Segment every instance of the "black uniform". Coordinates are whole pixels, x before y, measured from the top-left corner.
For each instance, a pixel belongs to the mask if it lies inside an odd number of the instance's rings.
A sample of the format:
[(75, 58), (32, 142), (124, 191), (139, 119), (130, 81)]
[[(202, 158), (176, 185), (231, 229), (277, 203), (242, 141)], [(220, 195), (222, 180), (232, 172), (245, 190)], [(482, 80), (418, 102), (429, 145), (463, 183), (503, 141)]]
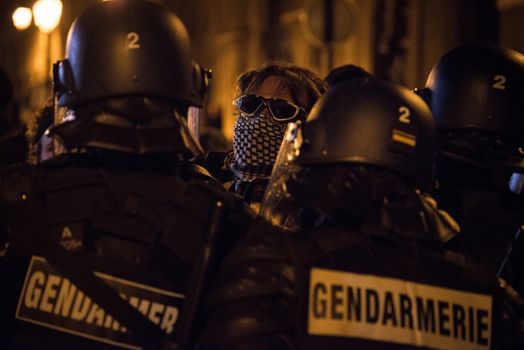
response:
[(487, 273), (469, 259), (422, 240), (393, 237), (383, 226), (369, 227), (365, 230), (332, 229), (316, 230), (295, 235), (284, 234), (267, 225), (258, 224), (249, 238), (236, 248), (224, 263), (208, 303), (211, 312), (202, 341), (204, 349), (407, 349), (436, 348), (459, 349), (463, 348), (482, 349), (511, 348), (498, 346), (504, 327), (501, 322), (501, 298), (495, 276)]
[[(522, 152), (517, 150), (522, 146), (524, 124), (520, 116), (524, 107), (522, 96), (524, 89), (524, 55), (504, 47), (484, 45), (469, 45), (455, 48), (444, 54), (432, 69), (425, 88), (420, 91), (433, 112), (438, 133), (438, 156), (437, 160), (438, 182), (437, 195), (442, 206), (454, 216), (461, 226), (463, 234), (458, 243), (460, 249), (478, 258), (490, 269), (500, 271), (520, 227), (524, 222), (524, 208), (521, 197), (521, 189), (510, 191), (509, 185), (511, 173), (523, 173)], [(512, 283), (523, 284), (518, 280), (512, 279)]]
[[(508, 177), (495, 177), (488, 169), (481, 169), (442, 157), (437, 164), (439, 183), (439, 187), (436, 193), (440, 206), (451, 214), (457, 221), (461, 227), (462, 233), (453, 244), (454, 249), (458, 249), (480, 260), (486, 267), (520, 285), (524, 282), (520, 279), (524, 276), (514, 276), (512, 271), (502, 271), (505, 260), (511, 251), (511, 247), (524, 220), (524, 202), (516, 195), (510, 192), (508, 185)], [(492, 164), (492, 168), (504, 166), (501, 164)]]
[[(2, 348), (77, 349), (122, 347), (134, 348), (159, 335), (146, 331), (135, 338), (124, 320), (115, 318), (111, 302), (96, 298), (98, 291), (85, 290), (82, 285), (93, 283), (85, 273), (94, 273), (99, 284), (104, 283), (127, 301), (162, 331), (171, 334), (178, 323), (189, 276), (210, 229), (210, 216), (218, 201), (230, 210), (241, 206), (241, 200), (221, 190), (220, 184), (193, 165), (166, 166), (164, 162), (136, 163), (79, 155), (54, 160), (42, 168), (27, 167), (2, 171), (3, 222), (13, 236), (2, 260), (2, 285), (9, 288), (2, 288)], [(219, 242), (223, 248), (236, 236), (243, 224), (240, 213), (236, 216), (226, 215), (221, 221), (222, 235)]]
[(456, 223), (445, 213), (438, 210), (433, 200), (423, 193), (432, 187), (436, 135), (431, 113), (422, 100), (404, 88), (376, 80), (339, 82), (321, 98), (303, 127), (292, 125), (288, 130), (262, 205), (261, 216), (277, 227), (261, 223), (254, 225), (247, 239), (237, 246), (224, 263), (208, 301), (209, 317), (200, 343), (207, 349), (259, 348), (264, 349), (405, 349), (433, 348), (444, 349), (482, 349), (513, 348), (514, 344), (504, 332), (512, 332), (512, 326), (506, 326), (501, 304), (502, 296), (495, 273), (483, 270), (473, 259), (444, 249), (445, 244), (457, 234)]
[(0, 172), (1, 255), (1, 349), (54, 349), (155, 348), (189, 344), (192, 336), (184, 330), (198, 321), (198, 305), (192, 301), (207, 289), (207, 277), (213, 273), (213, 260), (226, 250), (250, 217), (239, 198), (227, 192), (204, 170), (186, 162), (202, 152), (190, 133), (185, 118), (189, 106), (201, 106), (209, 75), (191, 59), (188, 34), (179, 17), (157, 4), (146, 1), (116, 0), (98, 3), (86, 9), (74, 22), (69, 32), (65, 58), (54, 65), (55, 111), (52, 125), (45, 134), (53, 139), (54, 156), (37, 167), (29, 166), (4, 169)]

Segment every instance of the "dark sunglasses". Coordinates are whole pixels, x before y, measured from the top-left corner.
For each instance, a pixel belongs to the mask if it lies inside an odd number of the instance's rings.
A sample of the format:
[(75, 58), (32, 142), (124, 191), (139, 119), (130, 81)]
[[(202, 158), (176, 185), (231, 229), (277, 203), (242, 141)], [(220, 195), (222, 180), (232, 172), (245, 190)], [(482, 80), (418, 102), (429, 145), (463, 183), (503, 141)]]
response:
[(264, 98), (264, 97), (252, 94), (248, 94), (241, 96), (233, 101), (233, 105), (245, 116), (253, 116), (263, 105), (267, 106), (273, 118), (277, 121), (290, 121), (296, 119), (305, 119), (307, 112), (302, 108), (286, 100), (277, 98)]

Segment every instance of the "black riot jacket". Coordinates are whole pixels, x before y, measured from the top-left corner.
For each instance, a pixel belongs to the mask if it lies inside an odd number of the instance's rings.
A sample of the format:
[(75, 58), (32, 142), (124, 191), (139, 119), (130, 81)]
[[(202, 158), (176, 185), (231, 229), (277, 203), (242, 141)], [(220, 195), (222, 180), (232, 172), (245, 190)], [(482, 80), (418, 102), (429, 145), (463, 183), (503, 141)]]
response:
[(513, 349), (513, 343), (502, 343), (501, 339), (511, 338), (503, 333), (512, 329), (504, 323), (501, 310), (501, 297), (495, 276), (481, 269), (478, 264), (464, 256), (447, 250), (437, 244), (414, 239), (396, 237), (379, 225), (363, 227), (359, 230), (338, 228), (322, 228), (296, 233), (281, 232), (263, 221), (256, 223), (247, 238), (238, 245), (223, 263), (207, 303), (208, 312), (206, 328), (200, 340), (202, 349), (405, 349), (438, 348), (438, 344), (447, 344), (448, 348)]
[[(495, 163), (481, 167), (448, 157), (439, 157), (437, 165), (439, 185), (435, 195), (441, 207), (452, 215), (457, 221), (461, 227), (461, 234), (453, 243), (453, 247), (474, 257), (488, 268), (496, 272), (501, 271), (520, 227), (524, 224), (524, 203), (522, 196), (518, 196), (510, 192), (508, 184), (509, 175), (503, 171), (503, 163)], [(522, 291), (524, 287), (521, 276), (506, 276)], [(521, 266), (513, 266), (522, 272), (522, 263)], [(506, 267), (512, 268), (507, 263)]]
[(181, 319), (181, 307), (187, 298), (188, 279), (209, 233), (210, 217), (217, 202), (226, 209), (219, 222), (213, 222), (213, 227), (218, 226), (217, 251), (225, 251), (240, 234), (245, 221), (250, 219), (240, 199), (227, 192), (202, 168), (164, 158), (128, 158), (78, 154), (59, 157), (40, 167), (26, 166), (0, 170), (0, 185), (2, 232), (0, 237), (3, 241), (0, 259), (0, 323), (0, 348), (5, 349), (97, 349), (158, 347), (163, 337), (176, 331)]

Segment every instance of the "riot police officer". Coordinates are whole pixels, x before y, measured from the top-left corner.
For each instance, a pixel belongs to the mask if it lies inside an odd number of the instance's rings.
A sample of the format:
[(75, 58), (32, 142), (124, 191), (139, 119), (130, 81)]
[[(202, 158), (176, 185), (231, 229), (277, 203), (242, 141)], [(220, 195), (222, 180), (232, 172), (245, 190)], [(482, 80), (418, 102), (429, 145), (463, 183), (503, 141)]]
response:
[(452, 221), (434, 207), (424, 194), (433, 184), (433, 157), (435, 150), (435, 131), (431, 113), (422, 100), (406, 88), (376, 80), (362, 80), (338, 83), (320, 99), (302, 128), (293, 123), (286, 134), (262, 207), (262, 217), (279, 226), (278, 230), (263, 221), (259, 222), (225, 260), (207, 303), (209, 310), (206, 327), (201, 338), (202, 348), (209, 349), (342, 349), (497, 348), (501, 327), (495, 275), (482, 272), (476, 264), (465, 256), (444, 249), (443, 244), (458, 233)]
[[(502, 274), (502, 267), (519, 228), (524, 222), (524, 207), (520, 194), (523, 171), (524, 120), (521, 116), (524, 105), (524, 55), (504, 47), (477, 45), (457, 47), (444, 54), (432, 69), (425, 88), (421, 92), (432, 110), (438, 132), (438, 155), (437, 159), (438, 181), (437, 195), (441, 205), (457, 219), (462, 229), (462, 233), (457, 242), (458, 248), (480, 259), (489, 268)], [(505, 275), (522, 290), (523, 276)]]
[[(116, 0), (96, 4), (84, 11), (74, 22), (69, 33), (65, 59), (53, 66), (57, 109), (54, 124), (47, 133), (53, 138), (54, 157), (37, 166), (26, 166), (4, 170), (0, 174), (0, 189), (2, 222), (13, 236), (1, 260), (0, 349), (65, 349), (154, 348), (173, 343), (165, 338), (174, 333), (182, 318), (181, 306), (187, 298), (186, 292), (191, 269), (205, 273), (210, 252), (218, 251), (214, 243), (223, 245), (235, 238), (243, 220), (250, 218), (240, 210), (242, 201), (227, 192), (201, 168), (186, 161), (201, 151), (187, 129), (185, 114), (190, 105), (200, 105), (205, 87), (205, 72), (189, 57), (189, 40), (185, 27), (175, 14), (152, 2)], [(203, 277), (197, 276), (191, 284), (201, 290)], [(200, 260), (202, 247), (206, 248), (205, 259)]]

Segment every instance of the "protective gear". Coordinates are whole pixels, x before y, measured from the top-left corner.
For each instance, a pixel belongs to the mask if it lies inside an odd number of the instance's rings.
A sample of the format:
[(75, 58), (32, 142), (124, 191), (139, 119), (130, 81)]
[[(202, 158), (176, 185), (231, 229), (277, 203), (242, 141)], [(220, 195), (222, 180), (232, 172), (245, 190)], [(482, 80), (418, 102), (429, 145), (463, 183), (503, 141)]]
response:
[(421, 94), (432, 110), (437, 129), (444, 131), (473, 130), (495, 135), (516, 147), (524, 146), (524, 121), (521, 116), (524, 108), (524, 55), (507, 48), (494, 46), (471, 45), (456, 48), (444, 54), (433, 68), (426, 83), (426, 89), (422, 90)]
[(303, 165), (314, 165), (344, 163), (368, 164), (382, 167), (403, 175), (425, 190), (431, 189), (433, 182), (434, 170), (433, 157), (436, 149), (434, 125), (430, 111), (421, 99), (407, 89), (400, 86), (378, 81), (363, 81), (359, 84), (352, 82), (339, 83), (322, 97), (311, 112), (303, 129), (304, 146), (297, 157), (297, 163)]
[[(195, 69), (188, 57), (188, 38), (183, 26), (177, 17), (155, 4), (137, 0), (117, 0), (99, 3), (88, 9), (75, 21), (69, 36), (67, 58), (55, 67), (56, 96), (64, 114), (54, 112), (55, 124), (49, 131), (56, 142), (66, 147), (66, 152), (43, 163), (27, 176), (16, 176), (19, 169), (0, 169), (0, 249), (4, 256), (0, 261), (0, 286), (10, 285), (0, 289), (0, 349), (65, 349), (164, 348), (158, 343), (167, 338), (170, 346), (176, 328), (182, 321), (180, 310), (186, 292), (195, 290), (189, 280), (207, 280), (211, 273), (207, 259), (198, 260), (199, 255), (221, 257), (240, 234), (250, 216), (241, 199), (228, 192), (202, 168), (184, 161), (198, 152), (198, 144), (192, 137), (183, 118), (188, 105), (200, 103), (202, 88), (196, 82), (206, 78), (206, 73)], [(4, 227), (13, 234), (6, 251)], [(206, 290), (207, 285), (200, 282), (198, 290)], [(200, 316), (191, 312), (192, 321)], [(28, 178), (29, 186), (19, 182)]]
[(480, 171), (491, 171), (492, 164), (496, 163), (509, 172), (523, 172), (522, 155), (516, 149), (524, 144), (524, 122), (520, 116), (524, 107), (524, 103), (521, 97), (524, 92), (524, 55), (504, 47), (481, 45), (471, 45), (456, 48), (444, 54), (433, 68), (427, 80), (426, 88), (417, 91), (426, 101), (432, 110), (437, 128), (443, 133), (439, 138), (439, 154), (478, 167)]
[(524, 92), (524, 56), (508, 48), (486, 45), (469, 45), (456, 48), (443, 55), (432, 69), (424, 89), (418, 91), (432, 109), (438, 133), (437, 169), (439, 186), (436, 195), (442, 207), (456, 219), (462, 228), (462, 234), (455, 243), (459, 249), (477, 258), (491, 270), (498, 271), (522, 222), (522, 206), (517, 197), (519, 191), (519, 173), (524, 172), (523, 156), (518, 150), (524, 143), (524, 122), (520, 116), (524, 107), (522, 96)]
[(178, 17), (157, 4), (145, 1), (134, 1), (117, 0), (98, 3), (88, 8), (74, 22), (68, 35), (66, 51), (66, 58), (57, 64), (54, 74), (54, 83), (60, 106), (75, 107), (97, 100), (114, 97), (135, 95), (161, 98), (177, 102), (181, 110), (191, 105), (201, 106), (207, 74), (197, 65), (191, 62), (189, 38), (185, 27)]
[[(383, 82), (364, 80), (360, 81), (340, 82), (321, 98), (304, 125), (300, 123), (290, 123), (284, 139), (262, 205), (261, 214), (265, 219), (288, 230), (296, 231), (300, 229), (304, 204), (314, 199), (306, 200), (306, 193), (317, 198), (315, 208), (326, 206), (322, 211), (332, 212), (335, 206), (345, 206), (347, 202), (344, 197), (344, 183), (352, 182), (342, 180), (336, 186), (331, 181), (339, 170), (330, 171), (311, 182), (330, 183), (327, 189), (320, 191), (308, 191), (303, 188), (295, 188), (295, 193), (290, 194), (294, 187), (310, 187), (313, 183), (300, 184), (299, 173), (305, 168), (350, 163), (375, 165), (402, 175), (425, 189), (431, 187), (433, 174), (433, 163), (432, 158), (435, 147), (435, 136), (430, 112), (419, 98), (404, 88)], [(362, 212), (356, 216), (363, 217)]]
[(203, 111), (202, 109), (197, 107), (192, 106), (188, 108), (187, 122), (188, 128), (192, 135), (195, 140), (199, 140), (200, 138), (200, 125)]
[[(479, 169), (463, 162), (458, 162), (451, 158), (438, 157), (437, 162), (438, 178), (439, 186), (436, 191), (435, 195), (441, 208), (449, 212), (461, 227), (461, 235), (452, 243), (452, 247), (477, 259), (485, 266), (486, 270), (499, 271), (513, 243), (524, 216), (524, 210), (521, 199), (510, 191), (507, 180), (495, 178), (488, 172), (480, 172)], [(497, 164), (492, 164), (493, 168), (497, 168)], [(512, 284), (516, 282), (511, 280)]]
[[(418, 190), (414, 190), (396, 175), (380, 168), (367, 168), (361, 165), (341, 164), (317, 166), (300, 166), (297, 161), (303, 143), (301, 123), (290, 123), (283, 142), (269, 183), (262, 204), (260, 216), (283, 230), (298, 232), (304, 229), (304, 225), (317, 225), (329, 222), (345, 222), (352, 226), (363, 225), (378, 221), (389, 230), (391, 235), (409, 238), (417, 237), (422, 240), (435, 242), (439, 245), (449, 241), (460, 232), (460, 226), (444, 211), (439, 209), (434, 199), (429, 195)], [(380, 195), (380, 189), (388, 189)], [(399, 228), (398, 222), (403, 223)]]
[(269, 178), (274, 163), (277, 156), (282, 139), (286, 130), (287, 124), (275, 121), (271, 115), (267, 107), (265, 107), (257, 113), (247, 118), (240, 114), (235, 122), (233, 143), (234, 151), (234, 157), (231, 169), (240, 180), (248, 182), (252, 181), (257, 178)]
[[(447, 347), (451, 349), (466, 348), (514, 348), (512, 343), (502, 343), (500, 329), (507, 329), (499, 301), (496, 276), (465, 256), (447, 251), (443, 246), (456, 232), (456, 224), (416, 187), (430, 186), (435, 138), (430, 112), (421, 100), (406, 89), (383, 82), (362, 81), (360, 85), (353, 82), (336, 84), (315, 106), (304, 126), (290, 123), (262, 205), (269, 207), (269, 217), (282, 225), (278, 228), (261, 219), (253, 224), (245, 239), (240, 242), (222, 264), (208, 300), (209, 314), (202, 340), (202, 349), (410, 349)], [(290, 226), (298, 228), (291, 235), (279, 229)], [(466, 315), (473, 315), (465, 323)]]
[(342, 82), (354, 80), (353, 81), (373, 79), (373, 75), (362, 68), (358, 66), (351, 64), (347, 64), (338, 67), (329, 72), (329, 73), (324, 79), (329, 86), (332, 87), (337, 84)]
[(303, 143), (302, 132), (302, 122), (289, 123), (273, 168), (273, 170), (263, 198), (260, 210), (260, 216), (274, 225), (279, 227), (284, 230), (297, 231), (301, 229), (302, 225), (300, 217), (303, 210), (303, 203), (297, 203), (291, 195), (287, 185), (290, 181), (295, 179), (302, 167), (298, 165), (296, 159), (299, 154)]
[(246, 239), (242, 240), (223, 262), (207, 301), (209, 316), (201, 340), (201, 348), (206, 350), (229, 349), (377, 349), (400, 349), (441, 348), (444, 343), (448, 348), (517, 349), (513, 339), (513, 325), (503, 314), (502, 291), (497, 289), (497, 278), (465, 256), (412, 239), (387, 239), (388, 233), (376, 226), (361, 230), (346, 227), (308, 231), (298, 234), (284, 234), (264, 222), (255, 222)]
[(67, 117), (59, 124), (51, 127), (50, 134), (59, 138), (60, 146), (70, 150), (78, 147), (100, 149), (142, 155), (151, 154), (172, 153), (179, 154), (182, 159), (188, 159), (203, 152), (200, 145), (193, 137), (183, 117), (176, 111), (166, 110), (150, 108), (150, 102), (145, 99), (139, 99), (134, 105), (142, 106), (146, 105), (149, 110), (143, 114), (129, 114), (127, 110), (113, 110), (105, 106), (97, 105), (82, 108), (76, 111), (68, 110)]
[[(188, 285), (188, 277), (210, 229), (218, 236), (214, 249), (220, 255), (236, 238), (249, 215), (242, 211), (242, 200), (226, 192), (203, 169), (191, 164), (174, 166), (164, 159), (126, 159), (120, 156), (111, 158), (93, 157), (87, 154), (72, 154), (56, 158), (39, 168), (4, 169), (0, 172), (1, 222), (12, 234), (9, 246), (0, 260), (0, 281), (11, 288), (0, 288), (0, 345), (1, 349), (105, 349), (145, 347), (173, 333), (182, 321), (180, 313)], [(216, 203), (220, 203), (223, 213), (220, 222), (214, 221), (210, 228), (208, 220)]]
[[(358, 194), (354, 187), (369, 188), (365, 184), (371, 180), (356, 179), (354, 170), (348, 171), (343, 170), (346, 163), (357, 165), (379, 165), (383, 172), (392, 171), (403, 176), (427, 190), (432, 183), (433, 171), (433, 156), (435, 148), (435, 135), (430, 112), (421, 100), (406, 89), (383, 82), (362, 80), (338, 84), (321, 99), (311, 113), (306, 124), (290, 123), (280, 150), (261, 208), (262, 217), (283, 229), (294, 231), (300, 231), (304, 215), (311, 217), (312, 213), (305, 213), (306, 207), (330, 216), (337, 211), (343, 211), (348, 218), (350, 212), (354, 220), (367, 221), (365, 207), (360, 204), (356, 206), (346, 199), (348, 190), (352, 196), (359, 195), (365, 198), (365, 190)], [(446, 237), (454, 236), (458, 230), (452, 229), (442, 231), (438, 235)], [(384, 218), (394, 214), (395, 210), (384, 205)], [(417, 207), (422, 203), (423, 197), (418, 193), (414, 202)], [(435, 210), (425, 211), (428, 216), (425, 220), (430, 222)], [(413, 231), (426, 232), (422, 225)], [(391, 183), (398, 182), (390, 176), (381, 174), (388, 177)], [(322, 170), (307, 170), (322, 165)], [(309, 191), (310, 187), (316, 187), (318, 191)], [(364, 177), (372, 175), (366, 170)], [(409, 197), (416, 195), (412, 192)]]
[(193, 139), (183, 119), (190, 105), (200, 106), (207, 86), (211, 77), (210, 72), (201, 68), (190, 60), (189, 40), (185, 27), (177, 16), (156, 4), (145, 1), (132, 1), (116, 0), (99, 3), (85, 10), (74, 22), (69, 33), (65, 59), (54, 65), (54, 80), (56, 101), (55, 126), (50, 129), (50, 135), (55, 136), (55, 153), (63, 146), (68, 150), (89, 148), (143, 155), (171, 153), (182, 159), (189, 159), (203, 152), (198, 142)]

